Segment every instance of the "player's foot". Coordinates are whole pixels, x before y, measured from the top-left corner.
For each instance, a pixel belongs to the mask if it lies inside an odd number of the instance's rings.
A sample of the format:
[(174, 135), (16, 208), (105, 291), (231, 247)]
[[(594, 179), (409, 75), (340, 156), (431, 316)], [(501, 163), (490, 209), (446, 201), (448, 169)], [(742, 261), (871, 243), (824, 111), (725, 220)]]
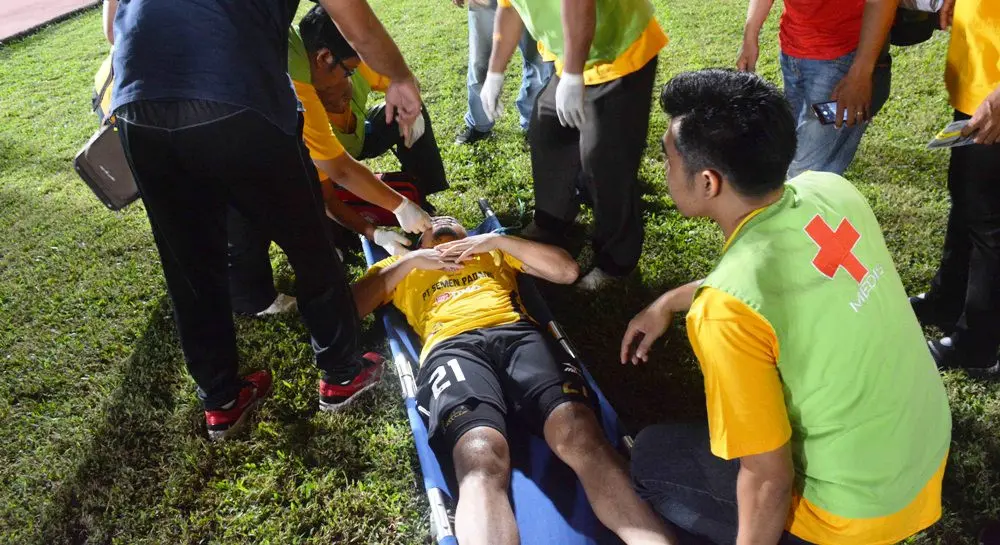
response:
[(280, 292), (270, 306), (264, 310), (257, 313), (256, 317), (264, 317), (272, 315), (281, 314), (293, 311), (297, 308), (297, 301), (295, 297)]
[(335, 412), (343, 409), (348, 406), (359, 396), (377, 385), (381, 379), (385, 363), (385, 359), (377, 353), (369, 352), (358, 358), (360, 369), (358, 373), (354, 378), (343, 383), (338, 383), (324, 379), (320, 380), (319, 386), (320, 402), (320, 410), (327, 412)]
[(928, 346), (937, 366), (940, 370), (957, 369), (964, 369), (972, 378), (990, 378), (1000, 376), (1000, 361), (979, 363), (967, 361), (956, 348), (951, 337), (944, 337), (939, 340), (928, 341)]
[(236, 399), (218, 409), (206, 410), (205, 415), (209, 438), (213, 441), (223, 440), (236, 434), (242, 430), (249, 415), (272, 390), (272, 377), (269, 370), (261, 370), (243, 377), (244, 384)]
[(491, 135), (491, 131), (479, 131), (471, 127), (466, 126), (466, 127), (456, 138), (455, 143), (461, 145), (471, 144), (487, 138)]
[(596, 267), (577, 282), (576, 287), (585, 291), (596, 291), (605, 287), (613, 283), (617, 278), (611, 275)]
[(957, 318), (953, 318), (946, 317), (939, 307), (936, 301), (928, 298), (926, 292), (918, 295), (910, 297), (909, 301), (914, 312), (918, 320), (922, 326), (933, 326), (938, 328), (947, 333), (951, 333), (954, 329)]

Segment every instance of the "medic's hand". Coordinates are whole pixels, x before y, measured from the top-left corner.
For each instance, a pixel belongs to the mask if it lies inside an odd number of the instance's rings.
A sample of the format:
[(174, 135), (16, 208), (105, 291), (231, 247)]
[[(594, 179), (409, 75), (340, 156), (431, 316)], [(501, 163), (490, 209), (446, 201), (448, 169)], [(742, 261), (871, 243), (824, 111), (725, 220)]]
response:
[(396, 232), (381, 228), (376, 228), (372, 238), (374, 243), (383, 248), (391, 255), (396, 256), (403, 255), (409, 252), (410, 241), (404, 236)]
[(393, 212), (402, 229), (407, 232), (412, 233), (422, 233), (431, 227), (431, 219), (428, 213), (404, 196), (400, 204)]
[(585, 121), (584, 98), (585, 88), (582, 74), (573, 74), (562, 72), (556, 90), (556, 106), (558, 119), (563, 127), (581, 128)]
[(500, 98), (502, 92), (504, 77), (504, 73), (494, 72), (488, 72), (480, 94), (480, 98), (482, 106), (487, 117), (491, 122), (499, 119), (503, 112), (503, 104)]
[(622, 341), (620, 352), (620, 360), (623, 365), (630, 361), (634, 365), (648, 361), (649, 351), (654, 342), (664, 334), (672, 322), (673, 312), (667, 308), (664, 297), (660, 297), (637, 315), (630, 321)]

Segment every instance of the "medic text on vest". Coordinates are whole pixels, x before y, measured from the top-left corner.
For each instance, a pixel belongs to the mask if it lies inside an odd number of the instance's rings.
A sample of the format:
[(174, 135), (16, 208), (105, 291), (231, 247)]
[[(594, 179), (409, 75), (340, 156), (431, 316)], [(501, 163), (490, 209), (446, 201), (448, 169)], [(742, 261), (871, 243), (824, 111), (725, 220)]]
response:
[(861, 308), (867, 301), (870, 295), (876, 287), (879, 279), (884, 275), (884, 267), (880, 264), (876, 264), (862, 280), (859, 284), (856, 300), (849, 302), (850, 306), (855, 312), (859, 312)]

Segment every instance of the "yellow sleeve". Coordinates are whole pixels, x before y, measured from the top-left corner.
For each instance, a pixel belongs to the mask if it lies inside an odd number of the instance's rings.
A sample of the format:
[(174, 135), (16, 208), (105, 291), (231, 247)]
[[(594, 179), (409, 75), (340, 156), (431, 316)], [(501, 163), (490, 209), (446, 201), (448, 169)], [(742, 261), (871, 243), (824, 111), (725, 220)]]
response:
[(333, 132), (325, 110), (314, 87), (310, 84), (292, 80), (297, 95), (304, 108), (303, 139), (309, 149), (310, 157), (315, 160), (329, 160), (334, 159), (345, 153), (345, 149), (337, 139)]
[(384, 93), (386, 92), (391, 81), (387, 76), (382, 75), (375, 71), (363, 61), (358, 67), (357, 71), (368, 83), (372, 90)]
[(504, 7), (508, 8), (512, 7), (512, 4), (510, 0), (498, 0), (498, 6), (500, 7)]
[(519, 272), (524, 272), (524, 263), (512, 255), (505, 252), (501, 252), (501, 256), (502, 256), (505, 263)]
[[(359, 278), (357, 282), (363, 281), (376, 275), (385, 268), (399, 260), (399, 256), (391, 256), (374, 264)], [(394, 293), (389, 293), (380, 304), (384, 305), (392, 301)]]
[(773, 451), (791, 439), (791, 427), (787, 414), (782, 385), (777, 366), (779, 346), (773, 328), (764, 318), (740, 301), (724, 292), (706, 286), (697, 296), (687, 317), (688, 335), (704, 375), (712, 454), (728, 460)]

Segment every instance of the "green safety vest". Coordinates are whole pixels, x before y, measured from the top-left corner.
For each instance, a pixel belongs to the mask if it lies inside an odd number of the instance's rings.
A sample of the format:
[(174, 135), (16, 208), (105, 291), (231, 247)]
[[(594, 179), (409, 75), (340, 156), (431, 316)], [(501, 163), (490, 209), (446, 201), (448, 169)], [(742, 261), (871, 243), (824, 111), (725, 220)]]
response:
[[(653, 5), (647, 0), (596, 0), (596, 20), (595, 33), (584, 69), (585, 70), (597, 64), (612, 62), (628, 49), (640, 36), (649, 24), (654, 14)], [(559, 58), (564, 59), (565, 48), (563, 36), (560, 0), (511, 0), (512, 5), (520, 16), (530, 34), (543, 44), (545, 48)]]
[(835, 174), (808, 172), (788, 182), (782, 198), (746, 223), (736, 236), (704, 284), (732, 295), (759, 313), (775, 329), (779, 348), (778, 368), (792, 430), (793, 454), (802, 497), (828, 512), (846, 518), (870, 518), (891, 515), (909, 505), (940, 467), (950, 445), (951, 419), (945, 390), (875, 217), (863, 196), (846, 180)]

